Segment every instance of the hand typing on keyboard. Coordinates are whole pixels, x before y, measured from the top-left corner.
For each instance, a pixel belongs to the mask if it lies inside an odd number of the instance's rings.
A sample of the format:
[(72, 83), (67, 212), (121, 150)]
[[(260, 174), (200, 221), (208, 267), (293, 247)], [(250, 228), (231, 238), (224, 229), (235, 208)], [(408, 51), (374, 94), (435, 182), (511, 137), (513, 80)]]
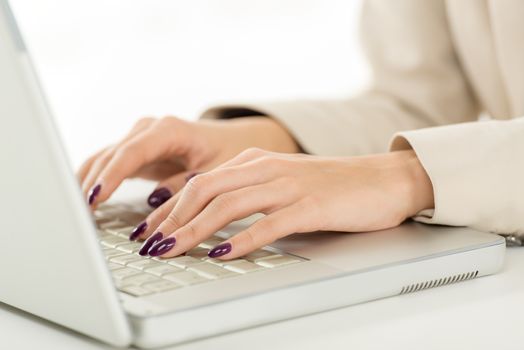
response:
[[(161, 187), (170, 187), (176, 194), (165, 188), (155, 191), (148, 201), (154, 207), (161, 205), (133, 230), (130, 236), (131, 241), (147, 239), (138, 251), (139, 255), (166, 258), (172, 258), (188, 252), (196, 256), (224, 260), (236, 259), (290, 234), (314, 231), (369, 231), (393, 227), (422, 210), (433, 208), (433, 190), (429, 178), (414, 152), (410, 150), (370, 156), (338, 158), (320, 157), (302, 154), (276, 153), (252, 147), (235, 156), (243, 147), (253, 144), (284, 152), (296, 152), (299, 148), (286, 130), (269, 118), (240, 118), (236, 120), (192, 123), (173, 118), (165, 118), (160, 120), (144, 119), (119, 143), (100, 152), (87, 161), (81, 169), (79, 175), (89, 203), (93, 209), (107, 198), (126, 177), (139, 176), (161, 180)], [(198, 246), (231, 222), (256, 214), (262, 213), (267, 215), (242, 232), (211, 247)], [(187, 184), (182, 184), (182, 176), (186, 178)]]
[(260, 249), (240, 258), (224, 261), (211, 258), (207, 255), (208, 250), (224, 241), (220, 236), (213, 236), (207, 239), (183, 255), (171, 258), (154, 258), (138, 254), (143, 244), (129, 241), (129, 237), (134, 230), (134, 226), (145, 218), (147, 214), (139, 212), (132, 208), (122, 205), (104, 205), (94, 212), (98, 228), (99, 240), (101, 244), (116, 286), (119, 290), (136, 297), (148, 296), (153, 294), (171, 291), (180, 288), (272, 269), (285, 267), (300, 263), (304, 259), (271, 249)]

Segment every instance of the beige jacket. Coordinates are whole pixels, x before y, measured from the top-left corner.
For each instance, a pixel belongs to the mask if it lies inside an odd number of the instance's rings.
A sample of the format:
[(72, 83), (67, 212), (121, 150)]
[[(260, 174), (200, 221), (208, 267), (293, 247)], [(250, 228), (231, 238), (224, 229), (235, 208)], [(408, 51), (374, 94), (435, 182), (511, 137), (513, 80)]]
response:
[[(435, 197), (435, 209), (420, 212), (415, 219), (426, 223), (467, 226), (498, 233), (524, 233), (524, 117), (524, 89), (524, 0), (369, 0), (364, 3), (362, 18), (363, 45), (374, 72), (374, 81), (371, 89), (359, 96), (345, 100), (321, 101), (295, 101), (214, 107), (205, 113), (204, 117), (218, 117), (246, 113), (239, 108), (257, 111), (277, 119), (286, 126), (307, 152), (320, 155), (359, 155), (413, 147), (432, 181)], [(494, 120), (477, 121), (481, 112)]]

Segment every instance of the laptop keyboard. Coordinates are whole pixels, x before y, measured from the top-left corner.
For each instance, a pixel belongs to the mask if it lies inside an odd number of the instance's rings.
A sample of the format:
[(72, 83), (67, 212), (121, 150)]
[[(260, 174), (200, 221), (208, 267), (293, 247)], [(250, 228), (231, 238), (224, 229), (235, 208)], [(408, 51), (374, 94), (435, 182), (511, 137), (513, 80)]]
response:
[(125, 205), (104, 205), (94, 213), (98, 229), (98, 236), (107, 262), (117, 289), (123, 292), (136, 297), (147, 296), (189, 286), (266, 270), (287, 266), (305, 261), (301, 258), (266, 248), (257, 250), (243, 257), (228, 261), (209, 258), (207, 254), (208, 250), (226, 240), (217, 235), (213, 236), (187, 252), (183, 255), (177, 257), (166, 259), (143, 257), (138, 254), (142, 242), (131, 242), (128, 238), (135, 226), (145, 219), (147, 214)]

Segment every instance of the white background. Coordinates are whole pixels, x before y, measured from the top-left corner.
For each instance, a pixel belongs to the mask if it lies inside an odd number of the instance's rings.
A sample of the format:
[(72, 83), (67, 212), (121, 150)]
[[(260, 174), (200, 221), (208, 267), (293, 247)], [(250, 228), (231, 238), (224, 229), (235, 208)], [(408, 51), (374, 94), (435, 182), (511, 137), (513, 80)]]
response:
[(35, 61), (67, 148), (75, 166), (91, 152), (119, 138), (138, 117), (149, 115), (157, 116), (174, 115), (187, 119), (195, 119), (206, 106), (222, 102), (279, 99), (299, 97), (336, 97), (349, 95), (366, 83), (369, 73), (359, 47), (357, 31), (360, 1), (354, 0), (101, 0), (80, 1), (60, 0), (17, 0), (11, 1)]
[[(88, 153), (120, 136), (141, 115), (175, 114), (193, 120), (205, 106), (222, 101), (317, 96), (334, 96), (351, 94), (364, 83), (369, 74), (358, 51), (355, 33), (359, 2), (350, 0), (104, 0), (12, 0), (33, 53), (68, 148), (76, 166)], [(510, 248), (505, 269), (495, 276), (368, 303), (188, 344), (183, 349), (230, 349), (239, 347), (253, 349), (384, 349), (522, 349), (522, 331), (524, 283), (522, 276), (524, 257), (521, 250)], [(100, 344), (0, 305), (0, 349), (100, 349)]]

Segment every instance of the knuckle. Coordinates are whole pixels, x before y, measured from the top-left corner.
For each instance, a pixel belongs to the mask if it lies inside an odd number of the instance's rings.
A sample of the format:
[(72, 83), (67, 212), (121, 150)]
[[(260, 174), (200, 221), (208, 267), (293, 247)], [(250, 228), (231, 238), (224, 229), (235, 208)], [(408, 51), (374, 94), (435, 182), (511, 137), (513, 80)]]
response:
[(287, 162), (286, 160), (282, 159), (277, 156), (269, 154), (263, 156), (259, 159), (260, 165), (265, 166), (275, 167), (279, 167), (283, 166), (288, 163)]
[(176, 212), (172, 211), (166, 218), (165, 223), (171, 227), (181, 227), (182, 225), (182, 221), (179, 216)]
[(160, 129), (177, 127), (182, 123), (181, 119), (171, 116), (164, 116), (157, 121), (156, 126)]
[(229, 193), (225, 193), (225, 194), (218, 195), (213, 201), (213, 205), (217, 210), (221, 212), (230, 211), (235, 209), (236, 197), (234, 194)]
[(111, 148), (112, 149), (107, 150), (101, 154), (99, 158), (98, 158), (102, 163), (106, 163), (108, 161), (112, 158), (116, 151), (115, 150)]
[(192, 241), (198, 240), (198, 238), (199, 238), (197, 233), (198, 231), (195, 226), (191, 221), (184, 226), (184, 233), (185, 239), (189, 239), (187, 240)]
[(184, 190), (190, 193), (194, 196), (201, 196), (209, 183), (209, 175), (207, 174), (200, 174), (191, 178), (187, 183)]
[(161, 205), (161, 206), (157, 208), (152, 212), (148, 215), (148, 220), (151, 220), (151, 222), (161, 222), (165, 220), (169, 216), (170, 212), (170, 207), (163, 205)]
[(142, 128), (140, 127), (145, 127), (149, 125), (155, 121), (157, 119), (152, 117), (146, 116), (148, 117), (142, 117), (137, 120), (135, 124), (135, 127)]
[(270, 218), (266, 218), (257, 222), (254, 226), (255, 229), (253, 233), (253, 239), (258, 240), (257, 236), (264, 235), (268, 235), (275, 230), (275, 225), (276, 227), (274, 220)]
[(257, 247), (257, 232), (255, 227), (252, 226), (250, 227), (244, 231), (244, 237), (246, 245), (250, 247)]
[(252, 147), (247, 149), (243, 152), (242, 152), (246, 157), (255, 158), (263, 155), (267, 152), (266, 151), (260, 148), (254, 147)]
[(142, 152), (142, 147), (139, 147), (138, 143), (132, 142), (124, 145), (118, 148), (115, 152), (115, 157), (122, 158), (127, 158), (131, 157), (136, 158), (141, 156)]

